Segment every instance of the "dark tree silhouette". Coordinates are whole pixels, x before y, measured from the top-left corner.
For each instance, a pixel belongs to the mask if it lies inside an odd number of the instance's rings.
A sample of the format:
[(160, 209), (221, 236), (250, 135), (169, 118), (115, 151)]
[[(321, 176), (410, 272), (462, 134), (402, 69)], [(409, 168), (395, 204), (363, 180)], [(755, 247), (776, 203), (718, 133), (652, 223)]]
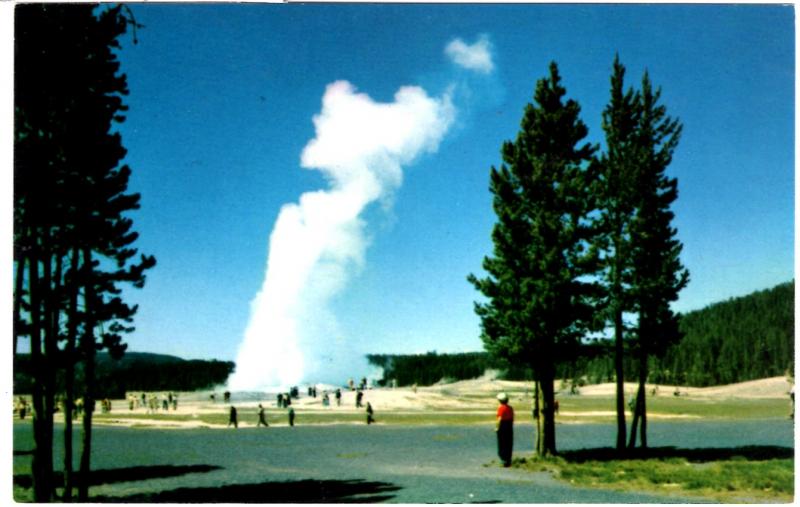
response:
[(124, 213), (138, 208), (139, 194), (125, 194), (131, 170), (119, 164), (125, 155), (119, 134), (112, 131), (114, 123), (124, 122), (122, 98), (128, 91), (114, 51), (132, 20), (128, 8), (77, 4), (29, 4), (16, 6), (15, 87), (14, 241), (17, 279), (15, 285), (15, 352), (18, 336), (30, 337), (34, 434), (36, 446), (33, 456), (34, 501), (41, 502), (54, 498), (52, 448), (56, 371), (66, 372), (65, 412), (67, 420), (65, 439), (65, 500), (70, 501), (73, 486), (71, 435), (74, 364), (83, 362), (85, 415), (80, 499), (86, 500), (91, 437), (92, 375), (94, 356), (98, 349), (107, 348), (116, 355), (124, 352), (120, 334), (134, 329), (129, 325), (137, 308), (121, 301), (119, 283), (142, 287), (145, 270), (155, 265), (154, 257), (143, 256), (134, 263), (136, 233), (131, 231), (132, 221)]

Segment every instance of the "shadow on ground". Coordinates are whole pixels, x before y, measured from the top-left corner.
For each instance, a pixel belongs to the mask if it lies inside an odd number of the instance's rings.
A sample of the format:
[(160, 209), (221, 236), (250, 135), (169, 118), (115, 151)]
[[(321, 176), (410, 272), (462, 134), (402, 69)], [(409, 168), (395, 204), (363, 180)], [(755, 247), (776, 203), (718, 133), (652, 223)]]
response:
[(672, 447), (658, 447), (643, 449), (626, 450), (622, 457), (617, 450), (609, 447), (561, 451), (558, 455), (568, 462), (581, 463), (587, 461), (608, 461), (622, 459), (652, 459), (683, 458), (690, 462), (700, 463), (705, 462), (730, 460), (736, 458), (742, 458), (752, 461), (764, 461), (774, 459), (789, 459), (794, 457), (794, 449), (780, 446), (743, 446), (727, 448), (695, 448), (687, 449)]
[(273, 482), (201, 488), (180, 488), (174, 490), (117, 497), (92, 497), (92, 502), (115, 503), (376, 503), (391, 500), (395, 496), (387, 493), (396, 491), (401, 488), (390, 483), (359, 480), (302, 480), (300, 481)]
[[(94, 486), (98, 485), (125, 482), (139, 481), (158, 478), (174, 477), (192, 473), (205, 473), (220, 469), (222, 467), (209, 465), (187, 465), (183, 466), (161, 465), (154, 466), (140, 466), (123, 468), (92, 470), (90, 477), (90, 485)], [(13, 481), (15, 485), (24, 488), (32, 488), (32, 476), (19, 474), (14, 476)], [(54, 482), (57, 487), (63, 487), (64, 481), (62, 472), (54, 472)], [(76, 473), (76, 479), (79, 474)]]

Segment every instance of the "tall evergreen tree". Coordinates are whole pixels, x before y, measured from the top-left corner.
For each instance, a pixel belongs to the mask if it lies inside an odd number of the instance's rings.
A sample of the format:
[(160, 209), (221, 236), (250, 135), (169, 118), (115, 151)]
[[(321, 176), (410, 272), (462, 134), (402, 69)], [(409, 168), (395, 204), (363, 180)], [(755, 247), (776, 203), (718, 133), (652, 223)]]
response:
[(678, 196), (677, 179), (666, 176), (666, 169), (671, 162), (680, 137), (682, 127), (679, 121), (667, 115), (665, 106), (659, 104), (660, 90), (654, 90), (646, 72), (642, 80), (640, 107), (635, 142), (637, 150), (635, 184), (637, 198), (636, 213), (631, 225), (633, 299), (638, 317), (636, 351), (639, 361), (639, 386), (629, 447), (633, 447), (636, 439), (636, 423), (640, 424), (640, 442), (642, 447), (647, 447), (646, 422), (646, 394), (645, 385), (648, 375), (648, 363), (650, 355), (663, 355), (669, 346), (679, 340), (678, 320), (669, 305), (678, 299), (678, 293), (688, 284), (689, 274), (680, 261), (682, 246), (672, 225), (674, 215), (670, 208)]
[(594, 273), (597, 255), (591, 243), (594, 228), (587, 218), (592, 209), (591, 189), (593, 172), (588, 167), (596, 148), (588, 143), (580, 144), (589, 131), (579, 117), (580, 108), (577, 102), (563, 99), (566, 93), (555, 63), (551, 63), (549, 77), (537, 81), (533, 104), (526, 105), (518, 136), (514, 142), (505, 142), (502, 148), (503, 163), (499, 169), (491, 167), (490, 184), (497, 221), (492, 234), (494, 254), (484, 259), (483, 267), (489, 276), (480, 279), (471, 274), (468, 279), (488, 300), (474, 305), (482, 321), (482, 338), (488, 351), (513, 363), (531, 365), (542, 392), (543, 429), (540, 433), (542, 454), (556, 454), (554, 414), (554, 390), (555, 364), (575, 357), (580, 348), (582, 338), (594, 320), (590, 299), (595, 295), (595, 287), (584, 275)]
[(603, 234), (598, 237), (603, 251), (604, 268), (602, 273), (607, 289), (605, 307), (614, 332), (614, 366), (616, 386), (617, 438), (616, 445), (618, 450), (624, 450), (626, 441), (626, 423), (625, 419), (624, 366), (625, 340), (627, 332), (623, 314), (631, 311), (630, 284), (631, 255), (630, 236), (630, 226), (634, 214), (637, 188), (632, 184), (636, 170), (636, 136), (640, 112), (640, 95), (629, 88), (626, 92), (624, 88), (625, 69), (615, 56), (611, 81), (611, 98), (602, 116), (602, 124), (606, 140), (606, 152), (601, 155), (597, 194), (601, 211), (601, 226)]
[[(611, 99), (603, 114), (603, 126), (606, 136), (606, 151), (600, 159), (601, 174), (598, 194), (601, 202), (605, 267), (604, 274), (610, 319), (614, 328), (617, 420), (617, 449), (625, 449), (626, 429), (624, 410), (624, 358), (626, 338), (635, 336), (636, 340), (629, 340), (637, 357), (639, 386), (629, 446), (636, 440), (637, 426), (641, 427), (642, 442), (646, 447), (646, 410), (645, 384), (648, 374), (648, 362), (651, 354), (661, 355), (678, 337), (677, 319), (669, 308), (669, 303), (677, 299), (677, 293), (688, 283), (688, 274), (678, 260), (681, 247), (670, 224), (673, 217), (669, 207), (677, 197), (677, 181), (664, 175), (680, 136), (681, 123), (666, 116), (666, 109), (658, 104), (659, 92), (653, 92), (647, 73), (643, 78), (641, 91), (624, 90), (625, 68), (616, 56), (614, 62), (611, 83)], [(627, 313), (636, 316), (636, 331), (626, 330), (623, 315)]]
[[(126, 166), (117, 167), (125, 153), (119, 134), (112, 132), (113, 124), (124, 120), (122, 98), (127, 92), (125, 76), (118, 73), (119, 64), (113, 51), (131, 20), (123, 14), (127, 8), (90, 5), (28, 5), (16, 7), (15, 140), (15, 249), (18, 266), (28, 266), (28, 277), (18, 278), (15, 285), (16, 334), (30, 336), (33, 385), (35, 451), (33, 471), (35, 502), (53, 499), (52, 462), (52, 440), (56, 369), (63, 368), (66, 375), (66, 391), (65, 482), (64, 500), (70, 500), (72, 485), (71, 413), (76, 360), (83, 362), (85, 411), (81, 499), (86, 502), (91, 435), (92, 381), (91, 373), (96, 349), (108, 348), (115, 353), (123, 352), (120, 333), (133, 330), (129, 323), (136, 309), (121, 301), (118, 283), (129, 283), (141, 288), (145, 270), (155, 265), (154, 257), (143, 256), (134, 263), (136, 233), (131, 231), (132, 221), (124, 214), (138, 207), (139, 195), (125, 193), (130, 172)], [(80, 334), (81, 346), (75, 345)]]

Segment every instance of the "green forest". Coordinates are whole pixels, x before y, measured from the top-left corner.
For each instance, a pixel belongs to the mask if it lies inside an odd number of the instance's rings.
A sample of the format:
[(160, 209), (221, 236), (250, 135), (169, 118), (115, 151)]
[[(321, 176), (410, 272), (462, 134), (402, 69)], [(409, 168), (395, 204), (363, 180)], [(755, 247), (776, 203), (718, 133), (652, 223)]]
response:
[(704, 309), (681, 316), (680, 327), (684, 336), (679, 345), (670, 349), (661, 362), (661, 369), (679, 372), (689, 385), (702, 386), (724, 384), (782, 375), (788, 369), (793, 370), (794, 362), (794, 280), (766, 290), (712, 305)]
[[(115, 359), (105, 353), (97, 354), (95, 371), (96, 385), (95, 390), (99, 398), (124, 398), (125, 391), (191, 391), (211, 387), (225, 382), (235, 366), (233, 362), (213, 360), (185, 360), (176, 356), (136, 352), (127, 352), (121, 359)], [(19, 393), (31, 393), (30, 358), (29, 354), (19, 354), (15, 357), (14, 372), (14, 392)], [(64, 378), (59, 378), (57, 382), (62, 383)]]
[[(726, 384), (783, 375), (787, 369), (793, 369), (794, 345), (794, 280), (772, 288), (711, 305), (679, 316), (682, 339), (668, 349), (663, 358), (650, 358), (650, 382), (676, 384), (699, 387)], [(480, 377), (487, 369), (499, 369), (501, 378), (509, 380), (532, 380), (532, 371), (528, 368), (510, 367), (508, 363), (494, 359), (487, 352), (476, 352), (452, 354), (429, 352), (425, 354), (409, 355), (372, 354), (367, 356), (370, 363), (384, 369), (383, 385), (396, 379), (398, 385), (430, 385), (442, 380), (460, 380)], [(557, 377), (564, 379), (580, 378), (582, 383), (610, 382), (614, 380), (614, 361), (611, 348), (601, 348), (606, 352), (594, 357), (557, 365)], [(635, 379), (635, 360), (626, 354), (625, 371), (629, 381)]]

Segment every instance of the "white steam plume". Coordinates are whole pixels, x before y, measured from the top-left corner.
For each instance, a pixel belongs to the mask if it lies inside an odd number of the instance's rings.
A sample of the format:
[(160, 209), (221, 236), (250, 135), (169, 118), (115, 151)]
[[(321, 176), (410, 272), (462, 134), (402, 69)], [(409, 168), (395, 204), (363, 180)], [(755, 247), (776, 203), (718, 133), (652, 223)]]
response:
[(322, 101), (322, 112), (313, 118), (317, 136), (307, 144), (301, 155), (301, 167), (322, 171), (328, 181), (329, 189), (304, 193), (297, 203), (286, 204), (282, 208), (270, 237), (270, 248), (264, 284), (251, 304), (251, 318), (238, 354), (235, 372), (228, 385), (233, 390), (252, 390), (297, 384), (301, 381), (321, 381), (332, 373), (325, 370), (335, 358), (342, 358), (343, 343), (338, 338), (336, 320), (326, 306), (330, 298), (345, 286), (350, 272), (363, 264), (367, 242), (361, 213), (371, 203), (388, 197), (402, 182), (402, 166), (411, 163), (420, 153), (436, 151), (455, 114), (448, 92), (441, 98), (431, 98), (419, 87), (401, 87), (391, 103), (377, 103), (344, 80), (329, 84)]

